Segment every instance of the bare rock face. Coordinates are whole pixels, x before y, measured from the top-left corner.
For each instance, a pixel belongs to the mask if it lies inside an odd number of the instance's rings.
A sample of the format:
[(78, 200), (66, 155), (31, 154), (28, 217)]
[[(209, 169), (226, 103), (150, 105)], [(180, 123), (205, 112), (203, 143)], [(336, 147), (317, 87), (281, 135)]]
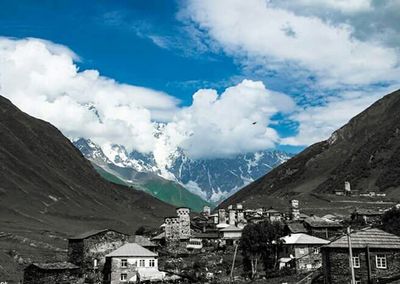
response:
[(362, 192), (372, 191), (386, 193), (388, 197), (397, 198), (400, 186), (400, 89), (386, 96), (352, 119), (348, 123), (338, 130), (327, 140), (312, 145), (297, 155), (229, 198), (219, 206), (224, 207), (239, 202), (243, 202), (245, 206), (254, 207), (260, 207), (269, 205), (280, 206), (287, 206), (287, 201), (294, 196), (301, 200), (305, 200), (312, 206), (314, 194), (332, 193), (338, 189), (343, 189), (345, 181), (350, 181), (352, 189)]

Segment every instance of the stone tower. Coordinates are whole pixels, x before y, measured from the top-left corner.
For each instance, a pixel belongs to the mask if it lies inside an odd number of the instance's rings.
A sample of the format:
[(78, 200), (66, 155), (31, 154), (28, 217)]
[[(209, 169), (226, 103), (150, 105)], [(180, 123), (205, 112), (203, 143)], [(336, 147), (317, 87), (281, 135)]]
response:
[(180, 239), (189, 239), (191, 234), (190, 229), (190, 209), (185, 207), (179, 207), (181, 208), (177, 208), (176, 213), (177, 211), (177, 216), (179, 220), (180, 228)]
[(203, 207), (203, 211), (202, 212), (204, 216), (208, 216), (207, 217), (211, 215), (211, 208), (208, 206), (206, 205)]
[(229, 225), (235, 225), (236, 223), (236, 212), (234, 208), (233, 210), (232, 206), (230, 209), (229, 207)]
[(164, 222), (165, 224), (165, 237), (167, 241), (176, 241), (180, 239), (180, 225), (179, 218), (177, 217), (166, 217)]
[(225, 209), (219, 209), (218, 212), (218, 223), (221, 224), (226, 224), (226, 220)]
[(299, 201), (297, 200), (291, 200), (290, 203), (290, 219), (295, 221), (300, 219)]
[(243, 222), (245, 221), (243, 207), (241, 203), (239, 203), (236, 205), (237, 213), (237, 222)]

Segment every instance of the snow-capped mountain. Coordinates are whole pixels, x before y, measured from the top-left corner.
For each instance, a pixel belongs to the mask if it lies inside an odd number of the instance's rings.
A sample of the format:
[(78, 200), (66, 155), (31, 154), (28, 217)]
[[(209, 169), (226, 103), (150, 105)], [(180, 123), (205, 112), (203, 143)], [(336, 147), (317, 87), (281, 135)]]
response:
[(279, 151), (272, 151), (266, 150), (253, 153), (243, 154), (230, 158), (222, 158), (202, 160), (194, 160), (190, 158), (181, 150), (177, 149), (168, 155), (168, 161), (163, 160), (161, 165), (153, 153), (145, 154), (134, 151), (129, 153), (124, 146), (120, 145), (103, 146), (102, 148), (89, 140), (83, 138), (73, 141), (74, 145), (90, 160), (94, 163), (100, 166), (107, 164), (112, 164), (116, 166), (113, 170), (118, 169), (131, 169), (139, 173), (145, 173), (155, 175), (177, 182), (193, 193), (197, 194), (205, 200), (217, 203), (231, 195), (244, 186), (264, 175), (273, 168), (289, 159), (292, 155)]

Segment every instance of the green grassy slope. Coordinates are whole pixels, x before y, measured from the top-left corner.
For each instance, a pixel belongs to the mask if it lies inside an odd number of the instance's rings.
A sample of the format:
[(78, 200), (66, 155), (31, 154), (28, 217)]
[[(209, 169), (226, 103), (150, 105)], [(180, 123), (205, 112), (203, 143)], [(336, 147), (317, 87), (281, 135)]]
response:
[(165, 180), (159, 179), (152, 179), (148, 180), (138, 183), (130, 183), (125, 181), (121, 179), (115, 175), (96, 165), (92, 163), (94, 167), (103, 178), (114, 183), (130, 186), (140, 189), (148, 193), (162, 201), (166, 202), (170, 204), (178, 207), (183, 206), (191, 208), (194, 212), (200, 212), (205, 204), (213, 208), (215, 205), (208, 202), (204, 200), (197, 195), (192, 193), (180, 185), (172, 181)]

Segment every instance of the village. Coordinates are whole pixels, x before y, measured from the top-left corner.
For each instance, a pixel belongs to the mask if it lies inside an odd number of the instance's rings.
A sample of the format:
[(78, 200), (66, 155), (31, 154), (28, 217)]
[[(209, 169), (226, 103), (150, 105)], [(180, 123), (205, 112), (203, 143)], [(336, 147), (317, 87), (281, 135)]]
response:
[[(241, 203), (213, 212), (209, 206), (205, 206), (200, 214), (191, 212), (189, 208), (181, 207), (176, 209), (176, 216), (166, 216), (158, 230), (147, 230), (143, 226), (133, 236), (111, 229), (103, 229), (90, 231), (68, 238), (68, 258), (65, 262), (47, 263), (32, 263), (24, 269), (24, 284), (51, 283), (154, 283), (247, 283), (252, 280), (258, 283), (347, 283), (351, 280), (355, 283), (393, 283), (400, 278), (400, 238), (379, 228), (384, 211), (400, 209), (398, 205), (384, 210), (357, 209), (349, 216), (337, 214), (327, 214), (323, 216), (307, 215), (303, 213), (298, 200), (291, 200), (286, 211), (282, 212), (273, 208), (245, 209)], [(350, 190), (350, 185), (345, 183), (345, 192)], [(256, 231), (263, 227), (266, 231)]]

